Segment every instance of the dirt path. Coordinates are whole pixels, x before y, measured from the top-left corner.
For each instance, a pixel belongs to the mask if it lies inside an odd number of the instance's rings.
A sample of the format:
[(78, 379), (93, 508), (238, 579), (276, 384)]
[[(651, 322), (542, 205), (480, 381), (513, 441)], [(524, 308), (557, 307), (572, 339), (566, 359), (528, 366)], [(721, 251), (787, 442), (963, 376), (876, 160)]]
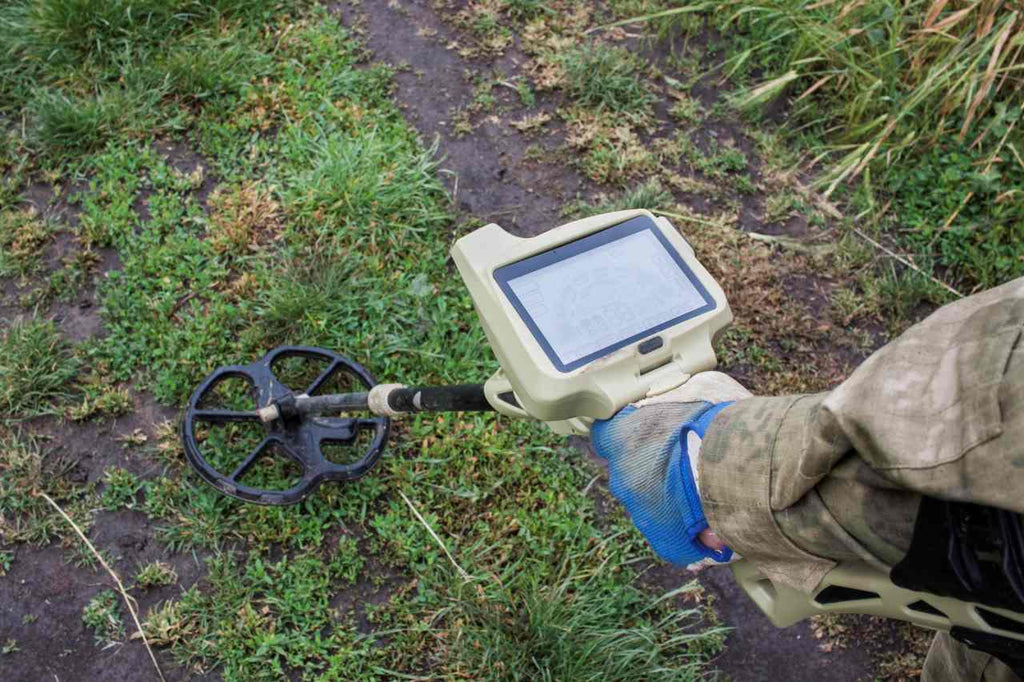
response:
[[(566, 163), (537, 162), (524, 158), (531, 141), (510, 126), (510, 122), (539, 111), (552, 111), (561, 103), (558, 93), (538, 93), (536, 107), (524, 108), (513, 90), (502, 87), (497, 94), (499, 112), (480, 115), (472, 134), (461, 136), (453, 129), (452, 112), (470, 107), (474, 98), (471, 73), (498, 71), (511, 78), (519, 74), (528, 57), (513, 46), (494, 60), (465, 59), (445, 46), (457, 41), (460, 35), (438, 16), (432, 2), (368, 3), (354, 9), (346, 3), (337, 7), (348, 23), (361, 27), (374, 59), (398, 66), (396, 98), (426, 140), (439, 139), (438, 151), (447, 184), (463, 217), (497, 222), (514, 233), (529, 236), (564, 222), (563, 207), (578, 197), (589, 198), (606, 189), (582, 177)], [(806, 621), (784, 630), (776, 629), (736, 585), (727, 571), (711, 571), (699, 576), (702, 583), (714, 597), (714, 605), (722, 621), (733, 628), (717, 667), (735, 681), (771, 680), (785, 682), (821, 678), (826, 668), (828, 679), (843, 682), (873, 678), (869, 654), (853, 647), (824, 653)], [(656, 574), (656, 584), (670, 590), (693, 578), (687, 571), (662, 567)], [(749, 231), (772, 232), (778, 229), (759, 223), (752, 211), (743, 210), (743, 227)], [(717, 95), (712, 89), (703, 89), (702, 96), (710, 104)], [(543, 144), (558, 145), (560, 136), (557, 130)], [(812, 303), (813, 287), (805, 287), (808, 304)]]

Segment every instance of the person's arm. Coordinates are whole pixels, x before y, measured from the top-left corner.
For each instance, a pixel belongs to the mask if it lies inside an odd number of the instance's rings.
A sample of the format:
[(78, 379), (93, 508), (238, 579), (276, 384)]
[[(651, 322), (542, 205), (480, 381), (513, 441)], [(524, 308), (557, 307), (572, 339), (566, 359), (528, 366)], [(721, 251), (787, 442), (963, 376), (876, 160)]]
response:
[(989, 505), (1024, 513), (1024, 279), (1020, 279), (943, 307), (865, 361), (844, 383), (829, 393), (774, 398), (758, 397), (738, 401), (717, 415), (706, 431), (698, 460), (700, 499), (710, 528), (736, 552), (755, 563), (767, 577), (809, 592), (838, 559), (859, 559), (885, 568), (898, 562), (907, 551), (921, 495)]

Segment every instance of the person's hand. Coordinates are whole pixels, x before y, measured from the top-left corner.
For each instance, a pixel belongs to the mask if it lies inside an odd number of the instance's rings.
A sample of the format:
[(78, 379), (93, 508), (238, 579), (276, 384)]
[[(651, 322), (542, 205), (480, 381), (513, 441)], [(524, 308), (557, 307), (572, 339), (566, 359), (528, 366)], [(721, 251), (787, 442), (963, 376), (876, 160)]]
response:
[(751, 397), (751, 393), (730, 377), (720, 372), (704, 372), (694, 376), (677, 389), (626, 407), (609, 420), (599, 420), (592, 426), (591, 435), (596, 453), (608, 462), (611, 492), (626, 508), (635, 524), (661, 558), (675, 564), (696, 568), (715, 563), (724, 563), (738, 558), (709, 528), (700, 502), (697, 463), (701, 440), (715, 416), (731, 402)]

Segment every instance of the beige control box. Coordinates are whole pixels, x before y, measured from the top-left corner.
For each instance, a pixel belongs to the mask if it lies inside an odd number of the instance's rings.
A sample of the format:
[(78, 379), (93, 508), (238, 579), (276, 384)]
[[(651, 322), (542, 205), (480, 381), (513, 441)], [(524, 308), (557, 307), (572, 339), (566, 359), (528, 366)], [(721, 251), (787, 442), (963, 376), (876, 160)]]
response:
[(699, 262), (690, 246), (669, 221), (641, 209), (598, 215), (569, 223), (532, 238), (516, 237), (492, 223), (458, 239), (452, 250), (453, 257), (502, 369), (486, 383), (487, 398), (499, 413), (548, 421), (557, 432), (586, 434), (593, 420), (609, 418), (628, 403), (675, 388), (695, 373), (712, 369), (717, 365), (711, 342), (733, 317), (722, 289)]

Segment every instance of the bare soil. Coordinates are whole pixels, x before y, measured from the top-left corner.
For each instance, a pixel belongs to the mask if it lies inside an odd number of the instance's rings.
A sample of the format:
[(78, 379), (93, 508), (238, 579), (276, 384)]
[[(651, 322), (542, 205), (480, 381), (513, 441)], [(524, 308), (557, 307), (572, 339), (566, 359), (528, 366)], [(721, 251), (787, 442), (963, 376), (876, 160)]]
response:
[[(0, 642), (13, 638), (18, 641), (19, 655), (0, 658), (0, 679), (13, 682), (93, 680), (148, 680), (154, 677), (152, 664), (141, 642), (136, 639), (105, 650), (94, 643), (93, 635), (82, 622), (82, 610), (95, 595), (110, 587), (110, 580), (103, 570), (74, 563), (85, 555), (54, 544), (46, 547), (16, 546), (13, 568), (0, 582)], [(131, 415), (108, 422), (60, 423), (44, 420), (32, 429), (46, 441), (47, 456), (76, 463), (72, 476), (77, 483), (98, 482), (108, 467), (120, 467), (147, 478), (160, 474), (151, 460), (141, 460), (120, 438), (140, 430), (150, 439), (155, 439), (154, 425), (175, 417), (176, 411), (157, 405), (149, 396), (140, 397)], [(90, 540), (112, 558), (112, 568), (121, 576), (135, 575), (141, 566), (159, 560), (170, 564), (180, 577), (177, 585), (134, 592), (141, 613), (191, 587), (205, 571), (201, 556), (173, 554), (155, 540), (155, 526), (139, 511), (100, 512), (90, 533)], [(168, 655), (156, 652), (168, 680), (199, 679), (176, 667)], [(135, 628), (126, 622), (129, 633)]]

